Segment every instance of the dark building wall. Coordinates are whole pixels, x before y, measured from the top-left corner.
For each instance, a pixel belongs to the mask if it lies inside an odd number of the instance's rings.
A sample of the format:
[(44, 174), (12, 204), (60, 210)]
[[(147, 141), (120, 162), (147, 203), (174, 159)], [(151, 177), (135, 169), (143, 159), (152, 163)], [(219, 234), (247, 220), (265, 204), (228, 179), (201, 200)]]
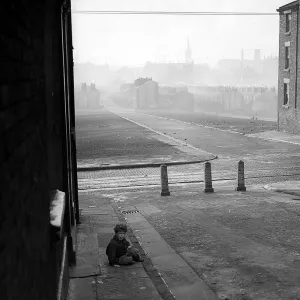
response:
[[(290, 34), (285, 33), (285, 28), (286, 24), (285, 15), (282, 11), (280, 14), (279, 49), (279, 65), (278, 88), (278, 124), (279, 130), (296, 134), (300, 134), (300, 130), (299, 91), (300, 93), (299, 84), (299, 31), (299, 7), (297, 5), (291, 8), (292, 13), (291, 30)], [(285, 42), (287, 42), (290, 41), (290, 69), (285, 71)], [(289, 102), (287, 106), (283, 105), (284, 101), (284, 79), (289, 79)]]
[(11, 1), (3, 4), (0, 13), (0, 45), (1, 49), (0, 68), (0, 185), (1, 189), (0, 210), (0, 281), (1, 299), (56, 299), (57, 287), (57, 273), (54, 248), (50, 232), (49, 195), (50, 189), (59, 189), (65, 192), (66, 182), (65, 119), (63, 70), (62, 53), (62, 40), (60, 24), (61, 8), (61, 1), (35, 0)]
[(48, 0), (47, 13), (45, 17), (45, 42), (44, 46), (45, 52), (45, 68), (46, 72), (45, 83), (45, 98), (47, 105), (47, 127), (48, 163), (48, 170), (50, 189), (56, 189), (63, 190), (63, 176), (62, 172), (63, 158), (63, 151), (62, 151), (64, 136), (63, 132), (64, 124), (63, 115), (64, 107), (63, 65), (62, 54), (62, 46), (61, 23), (60, 17), (61, 13), (61, 6), (58, 0), (50, 4)]

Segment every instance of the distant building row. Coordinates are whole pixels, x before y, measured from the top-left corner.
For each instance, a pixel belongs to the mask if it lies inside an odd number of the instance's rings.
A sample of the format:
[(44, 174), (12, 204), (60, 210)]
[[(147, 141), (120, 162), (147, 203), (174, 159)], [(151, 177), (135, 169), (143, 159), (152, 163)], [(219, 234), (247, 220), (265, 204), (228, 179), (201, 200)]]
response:
[(152, 78), (138, 78), (134, 83), (128, 84), (123, 84), (120, 89), (120, 91), (127, 100), (128, 105), (136, 109), (149, 109), (153, 108), (158, 109), (164, 108), (173, 109), (180, 109), (185, 110), (192, 111), (194, 107), (194, 95), (190, 93), (186, 90), (174, 89), (174, 93), (163, 93), (160, 89), (160, 87), (157, 82), (153, 81)]
[(139, 78), (134, 83), (122, 85), (120, 91), (124, 98), (123, 105), (132, 107), (136, 109), (179, 109), (183, 111), (192, 111), (196, 110), (220, 113), (238, 113), (248, 115), (258, 114), (261, 116), (276, 118), (277, 114), (277, 92), (275, 87), (243, 86), (236, 87), (228, 86), (209, 86), (183, 85), (160, 85), (151, 78)]
[(82, 83), (81, 85), (81, 89), (75, 93), (75, 103), (76, 109), (91, 108), (102, 108), (100, 97), (100, 93), (96, 88), (95, 83), (91, 83), (89, 87), (86, 83)]

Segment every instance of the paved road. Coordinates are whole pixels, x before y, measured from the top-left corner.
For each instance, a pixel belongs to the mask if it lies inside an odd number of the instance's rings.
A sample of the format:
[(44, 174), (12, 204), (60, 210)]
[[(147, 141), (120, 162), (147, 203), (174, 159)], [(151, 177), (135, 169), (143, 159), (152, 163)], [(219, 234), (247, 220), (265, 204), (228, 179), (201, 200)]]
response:
[[(234, 191), (238, 159), (244, 159), (246, 171), (246, 184), (258, 184), (300, 179), (299, 158), (299, 146), (280, 142), (273, 142), (260, 139), (246, 137), (240, 134), (224, 132), (172, 120), (161, 119), (125, 111), (114, 111), (121, 116), (153, 129), (165, 136), (175, 137), (205, 151), (218, 154), (219, 158), (212, 162), (213, 180), (216, 193), (207, 195), (201, 192), (203, 188), (203, 164), (174, 166), (168, 167), (171, 193), (171, 197), (160, 197), (159, 168), (112, 170), (79, 173), (79, 188), (92, 193), (107, 201), (111, 200), (123, 209), (127, 204), (136, 207), (166, 241), (218, 295), (225, 294), (231, 299), (297, 299), (299, 292), (299, 234), (298, 222), (299, 216), (299, 197), (277, 195), (251, 187), (246, 194)], [(104, 148), (114, 144), (121, 145), (117, 136), (113, 137), (107, 145), (100, 129), (95, 129), (96, 143), (101, 143)], [(146, 134), (144, 142), (143, 135), (139, 135), (139, 147), (131, 146), (137, 155), (151, 154), (151, 149), (145, 154)], [(127, 123), (117, 118), (119, 123), (119, 135), (123, 135), (125, 131), (121, 127)], [(110, 124), (114, 125), (115, 116), (107, 114)], [(172, 146), (164, 142), (165, 151), (172, 151)], [(150, 241), (142, 234), (142, 245)], [(128, 215), (128, 221), (131, 227), (132, 216)], [(174, 286), (177, 279), (171, 273)], [(104, 152), (109, 160), (110, 150)], [(162, 262), (156, 262), (159, 268)], [(106, 132), (110, 132), (109, 125)]]
[(180, 117), (176, 121), (177, 115), (173, 115), (174, 119), (164, 118), (137, 112), (121, 110), (112, 110), (121, 116), (164, 133), (168, 136), (175, 137), (205, 151), (216, 154), (221, 157), (242, 157), (251, 155), (251, 156), (260, 154), (279, 153), (277, 154), (289, 153), (294, 151), (297, 152), (298, 147), (287, 144), (279, 143), (273, 143), (260, 139), (255, 139), (247, 137), (241, 134), (232, 133), (196, 125), (188, 122), (194, 122), (194, 119), (189, 120), (187, 113), (184, 122)]
[[(299, 219), (300, 209), (299, 198), (294, 196), (267, 192), (266, 190), (249, 188), (246, 193), (237, 192), (227, 188), (222, 188), (211, 194), (205, 194), (197, 188), (189, 186), (171, 192), (170, 197), (162, 197), (157, 193), (151, 193), (147, 190), (142, 191), (102, 195), (102, 197), (108, 197), (118, 204), (121, 210), (126, 210), (129, 205), (140, 212), (141, 216), (134, 214), (126, 214), (128, 224), (140, 230), (135, 233), (139, 237), (142, 246), (158, 269), (163, 269), (164, 265), (162, 261), (156, 259), (152, 252), (147, 251), (149, 243), (158, 240), (150, 235), (142, 232), (145, 227), (141, 221), (145, 217), (160, 235), (193, 269), (221, 299), (274, 300), (291, 299), (299, 299), (300, 259)], [(162, 272), (163, 276), (173, 276), (171, 281), (175, 287), (178, 278), (174, 272), (166, 274)], [(138, 218), (138, 222), (133, 224), (134, 218)]]
[(240, 117), (240, 118), (228, 115), (220, 115), (197, 112), (181, 112), (159, 111), (151, 111), (147, 110), (149, 111), (144, 111), (144, 113), (163, 117), (176, 119), (184, 121), (191, 122), (201, 125), (207, 126), (211, 126), (222, 129), (228, 129), (242, 133), (246, 134), (255, 133), (263, 131), (277, 130), (277, 120), (266, 120), (258, 119), (260, 120), (255, 120), (249, 117)]
[(142, 163), (152, 163), (178, 161), (197, 161), (212, 158), (212, 155), (203, 151), (197, 151), (177, 142), (176, 139), (171, 139), (144, 128), (122, 118), (104, 109), (95, 113), (77, 114), (76, 119), (77, 157), (79, 166), (106, 166), (114, 164), (124, 165)]
[[(273, 142), (260, 139), (247, 137), (241, 134), (226, 132), (184, 123), (174, 120), (168, 120), (147, 115), (128, 111), (114, 110), (116, 114), (137, 123), (151, 128), (162, 133), (163, 135), (178, 139), (204, 151), (218, 155), (219, 159), (212, 162), (213, 180), (219, 181), (224, 180), (236, 181), (237, 164), (240, 159), (244, 160), (247, 184), (269, 183), (287, 180), (300, 180), (300, 163), (299, 146), (280, 142)], [(77, 122), (79, 127), (85, 122), (85, 127), (94, 126), (94, 139), (80, 148), (79, 158), (85, 158), (90, 151), (89, 144), (93, 147), (95, 141), (102, 151), (95, 151), (93, 155), (101, 155), (106, 162), (117, 157), (131, 157), (145, 159), (145, 157), (158, 154), (158, 156), (171, 155), (175, 157), (179, 155), (186, 155), (168, 144), (157, 140), (158, 135), (153, 136), (153, 133), (121, 118), (117, 118), (112, 114), (104, 113), (100, 128), (95, 126), (95, 116), (91, 118), (87, 116)], [(149, 186), (158, 186), (160, 181), (158, 168), (149, 168), (145, 169), (119, 170), (110, 170), (98, 172), (85, 172), (79, 173), (80, 189), (98, 190), (102, 189), (106, 191), (120, 187), (125, 188), (129, 187), (138, 188)], [(203, 164), (176, 166), (169, 167), (170, 184), (193, 182), (197, 183), (203, 181)], [(79, 139), (78, 144), (82, 140), (87, 139), (86, 130), (77, 132)], [(132, 136), (128, 148), (122, 146), (128, 135)], [(151, 144), (148, 140), (151, 135)], [(96, 121), (99, 122), (99, 115)], [(124, 128), (124, 124), (129, 127)], [(103, 132), (104, 125), (106, 129)]]

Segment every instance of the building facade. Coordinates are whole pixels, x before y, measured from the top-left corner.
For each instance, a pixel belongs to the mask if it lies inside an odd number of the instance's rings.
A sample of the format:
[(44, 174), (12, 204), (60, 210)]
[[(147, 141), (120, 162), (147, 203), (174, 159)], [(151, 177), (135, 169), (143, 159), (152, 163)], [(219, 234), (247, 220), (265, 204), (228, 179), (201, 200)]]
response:
[(299, 108), (300, 100), (300, 91), (299, 80), (300, 80), (299, 65), (299, 1), (294, 1), (281, 7), (277, 10), (280, 16), (279, 43), (279, 59), (278, 82), (278, 130), (288, 132), (294, 134), (300, 134), (300, 112)]
[(139, 109), (148, 108), (152, 108), (158, 105), (158, 83), (152, 80), (147, 80), (147, 81), (143, 83), (135, 88), (135, 95), (133, 104), (134, 108), (141, 108)]
[[(74, 93), (71, 18), (70, 0), (39, 0), (23, 1), (13, 0), (2, 5), (1, 10), (1, 28), (0, 41), (2, 57), (0, 61), (0, 239), (0, 280), (1, 300), (30, 299), (61, 300), (65, 299), (68, 286), (68, 265), (76, 262), (76, 225), (79, 221), (76, 160)], [(60, 213), (54, 213), (53, 206), (61, 208)]]

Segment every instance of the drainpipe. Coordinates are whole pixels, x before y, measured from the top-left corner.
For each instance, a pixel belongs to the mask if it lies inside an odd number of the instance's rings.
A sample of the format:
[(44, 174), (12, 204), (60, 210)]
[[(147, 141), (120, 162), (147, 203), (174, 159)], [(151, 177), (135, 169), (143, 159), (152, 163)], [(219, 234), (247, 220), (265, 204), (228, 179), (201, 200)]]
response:
[(76, 211), (75, 204), (75, 191), (74, 174), (75, 172), (73, 168), (73, 158), (72, 135), (72, 122), (71, 117), (72, 119), (71, 106), (72, 104), (71, 97), (72, 90), (71, 85), (71, 79), (70, 68), (72, 68), (73, 60), (70, 67), (69, 46), (69, 35), (68, 20), (71, 13), (71, 8), (69, 2), (66, 0), (64, 6), (65, 11), (64, 16), (64, 33), (65, 45), (64, 49), (65, 53), (65, 65), (66, 71), (67, 105), (68, 129), (68, 136), (69, 156), (70, 176), (72, 200), (72, 225), (75, 225), (75, 209)]
[(279, 13), (279, 52), (278, 63), (278, 84), (277, 101), (277, 131), (280, 131), (279, 124), (279, 118), (280, 100), (279, 98), (280, 82), (281, 67), (280, 62), (280, 46), (281, 48), (280, 42), (281, 28), (280, 30), (281, 20), (282, 13)]
[(67, 228), (67, 243), (69, 262), (72, 264), (76, 263), (76, 258), (75, 247), (72, 235), (72, 228), (75, 222), (74, 213), (73, 201), (74, 197), (74, 190), (72, 174), (71, 156), (71, 152), (70, 145), (71, 147), (70, 136), (70, 122), (69, 99), (69, 82), (68, 65), (67, 42), (66, 19), (68, 12), (68, 8), (65, 2), (61, 5), (61, 24), (62, 46), (63, 71), (64, 89), (64, 102), (63, 106), (64, 110), (64, 137), (65, 141), (64, 158), (66, 164), (64, 172), (64, 186), (68, 201), (66, 207), (66, 218), (65, 220)]
[[(69, 99), (70, 115), (71, 137), (71, 154), (73, 174), (74, 192), (73, 190), (74, 195), (75, 215), (76, 223), (78, 224), (80, 223), (79, 216), (79, 210), (78, 189), (77, 166), (76, 147), (76, 143), (75, 120), (75, 108), (74, 85), (74, 71), (73, 67), (74, 67), (73, 53), (72, 32), (72, 25), (71, 12), (67, 16), (67, 41), (68, 61), (69, 83)], [(71, 1), (67, 0), (67, 5), (71, 10)]]
[(297, 14), (297, 27), (296, 44), (296, 70), (295, 87), (295, 110), (297, 107), (297, 97), (298, 91), (297, 93), (298, 87), (298, 54), (298, 48), (299, 32), (299, 9), (298, 7)]

